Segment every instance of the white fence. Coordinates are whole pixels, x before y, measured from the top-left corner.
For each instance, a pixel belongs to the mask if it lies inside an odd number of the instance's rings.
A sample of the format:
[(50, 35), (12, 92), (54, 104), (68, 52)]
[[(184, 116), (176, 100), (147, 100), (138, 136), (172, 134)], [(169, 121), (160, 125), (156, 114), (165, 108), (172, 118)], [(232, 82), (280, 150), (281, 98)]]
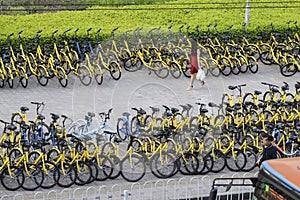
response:
[[(141, 183), (132, 183), (128, 184), (124, 183), (116, 184), (108, 186), (105, 185), (99, 186), (94, 185), (89, 187), (70, 188), (59, 190), (60, 188), (47, 191), (23, 192), (18, 191), (18, 194), (5, 194), (1, 196), (0, 200), (25, 200), (29, 199), (34, 200), (57, 200), (61, 199), (66, 200), (149, 200), (188, 199), (197, 198), (201, 200), (207, 199), (209, 195), (215, 176), (205, 175), (206, 176), (185, 177), (178, 179), (172, 179), (152, 181), (148, 181)], [(245, 200), (251, 198), (254, 188), (238, 186), (226, 192), (221, 188), (218, 193), (218, 199), (220, 199), (220, 195), (225, 195), (225, 199), (238, 199)], [(257, 173), (237, 173), (229, 176), (225, 174), (218, 177), (225, 178), (252, 177), (257, 175)], [(104, 182), (98, 182), (99, 185), (106, 183)], [(242, 195), (236, 196), (237, 193)]]

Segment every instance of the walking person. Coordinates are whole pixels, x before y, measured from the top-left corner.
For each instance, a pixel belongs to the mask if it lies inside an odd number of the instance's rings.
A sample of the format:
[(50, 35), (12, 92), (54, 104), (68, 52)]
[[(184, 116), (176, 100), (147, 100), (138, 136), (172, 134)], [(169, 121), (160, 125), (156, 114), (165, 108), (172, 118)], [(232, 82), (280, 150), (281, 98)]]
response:
[[(198, 46), (197, 40), (193, 39), (191, 41), (191, 51), (190, 66), (191, 64), (190, 73), (191, 76), (189, 86), (187, 89), (188, 90), (192, 90), (194, 86), (194, 82), (196, 78), (196, 74), (198, 73), (198, 70), (202, 70), (199, 65), (200, 54), (200, 50)], [(202, 80), (200, 80), (201, 87), (204, 83), (204, 81)]]

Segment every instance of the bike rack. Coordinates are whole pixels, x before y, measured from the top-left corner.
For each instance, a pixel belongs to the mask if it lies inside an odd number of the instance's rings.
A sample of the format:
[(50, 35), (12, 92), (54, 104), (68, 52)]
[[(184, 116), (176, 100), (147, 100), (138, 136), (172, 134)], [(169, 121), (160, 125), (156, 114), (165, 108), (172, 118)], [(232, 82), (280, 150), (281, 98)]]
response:
[[(166, 188), (165, 192), (166, 190), (167, 199), (175, 199), (177, 195), (177, 189), (178, 191), (177, 183), (175, 179), (168, 179), (166, 183)], [(173, 185), (173, 190), (175, 191), (171, 192), (172, 191), (168, 192), (169, 188), (171, 188)], [(173, 193), (173, 197), (170, 197), (168, 194), (172, 195)], [(169, 185), (172, 184), (172, 186)]]
[[(60, 199), (66, 199), (64, 198), (72, 199), (72, 189), (66, 188), (64, 189), (60, 192)], [(67, 193), (67, 197), (62, 195), (65, 193)]]
[[(87, 188), (85, 192), (86, 193), (83, 193), (82, 194), (82, 199), (86, 199), (91, 198), (96, 199), (97, 194), (96, 190), (97, 191), (95, 187), (93, 186), (91, 186)], [(92, 190), (91, 193), (88, 191)], [(90, 194), (93, 193), (93, 195)], [(85, 194), (85, 198), (84, 195), (84, 194)]]
[[(24, 200), (24, 194), (18, 194), (14, 195), (14, 199), (13, 197), (14, 200), (19, 200), (20, 199)], [(22, 197), (20, 198), (17, 197)]]
[(140, 199), (144, 199), (145, 195), (146, 188), (147, 189), (149, 189), (144, 186), (150, 185), (149, 190), (150, 188), (151, 193), (150, 191), (150, 199), (153, 199), (153, 183), (150, 181), (148, 181), (144, 183), (143, 186), (141, 193), (143, 198)]
[[(140, 195), (141, 197), (141, 187), (140, 183), (132, 183), (131, 185), (130, 192), (131, 190), (129, 197), (130, 195), (130, 198), (131, 200), (133, 195), (134, 197), (134, 199), (141, 199)], [(135, 191), (134, 188), (136, 185), (137, 187), (137, 192), (138, 193), (134, 192)], [(136, 194), (138, 195), (136, 196), (132, 194)]]
[[(190, 185), (189, 190), (189, 197), (195, 196), (198, 197), (200, 196), (200, 192), (198, 191), (200, 191), (198, 187), (199, 185), (200, 187), (200, 183), (199, 178), (198, 176), (195, 176), (191, 178), (189, 182), (189, 187)], [(196, 180), (196, 184), (193, 184), (193, 181)], [(196, 193), (196, 194), (193, 193), (194, 189)], [(196, 187), (193, 187), (193, 185), (196, 185)]]
[(58, 199), (58, 192), (55, 190), (50, 190), (47, 194), (47, 199), (53, 199), (52, 197), (50, 198), (50, 195), (53, 193), (55, 193), (55, 198), (54, 199)]
[[(165, 185), (163, 180), (159, 180), (155, 182), (154, 186), (155, 186), (153, 191), (151, 192), (154, 193), (157, 195), (158, 194), (159, 196), (158, 191), (159, 191), (158, 188), (160, 188), (161, 191), (161, 195), (162, 199), (166, 199), (165, 196)], [(159, 186), (161, 182), (161, 187), (160, 187)]]
[(120, 184), (115, 184), (111, 187), (110, 196), (109, 194), (109, 190), (108, 193), (108, 198), (112, 198), (114, 197), (112, 196), (117, 194), (117, 190), (115, 193), (114, 189), (116, 188), (120, 188), (118, 189), (119, 193), (119, 197), (123, 196), (122, 195), (122, 188)]
[[(36, 192), (34, 195), (34, 199), (45, 199), (45, 193), (40, 191)], [(40, 194), (41, 196), (42, 197), (37, 198)]]
[[(183, 187), (181, 188), (186, 187), (184, 188), (185, 192), (184, 190), (185, 197), (180, 196), (180, 194), (178, 194), (178, 197), (182, 197), (184, 199), (188, 199), (188, 188), (189, 180), (188, 182), (187, 178), (183, 177), (184, 178), (180, 178), (178, 181), (178, 185), (181, 186)], [(182, 195), (183, 193), (183, 189), (181, 193)], [(181, 183), (182, 182), (184, 183)]]

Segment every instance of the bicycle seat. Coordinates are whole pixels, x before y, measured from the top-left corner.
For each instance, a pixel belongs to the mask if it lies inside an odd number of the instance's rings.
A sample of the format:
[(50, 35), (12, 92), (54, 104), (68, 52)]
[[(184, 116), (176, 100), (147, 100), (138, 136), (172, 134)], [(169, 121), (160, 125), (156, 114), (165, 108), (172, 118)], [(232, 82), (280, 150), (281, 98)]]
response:
[(27, 107), (21, 107), (20, 110), (24, 112), (28, 111), (30, 109)]
[(203, 113), (207, 113), (209, 111), (205, 108), (203, 108), (203, 110), (202, 108), (200, 112)]
[(146, 111), (141, 108), (139, 108), (141, 109), (137, 112), (142, 115), (146, 114)]
[(257, 90), (255, 90), (254, 93), (255, 95), (259, 95), (263, 93), (262, 92)]
[(231, 107), (226, 107), (226, 111), (229, 112), (235, 111), (235, 109)]
[(88, 112), (88, 116), (93, 117), (95, 117), (95, 113), (91, 112)]
[(150, 109), (151, 108), (153, 112), (159, 112), (159, 108), (151, 107), (150, 105)]
[(121, 114), (127, 118), (131, 115), (130, 114), (129, 112), (125, 112)]
[(17, 129), (17, 127), (13, 124), (9, 124), (7, 127), (8, 130), (13, 131)]
[(179, 109), (177, 108), (171, 108), (171, 111), (173, 114), (179, 111)]
[(39, 114), (37, 118), (37, 119), (42, 120), (46, 119), (45, 118), (43, 115)]
[(59, 120), (59, 115), (52, 113), (50, 113), (53, 120), (56, 121), (58, 118)]
[(232, 90), (236, 89), (236, 86), (228, 86), (228, 89)]

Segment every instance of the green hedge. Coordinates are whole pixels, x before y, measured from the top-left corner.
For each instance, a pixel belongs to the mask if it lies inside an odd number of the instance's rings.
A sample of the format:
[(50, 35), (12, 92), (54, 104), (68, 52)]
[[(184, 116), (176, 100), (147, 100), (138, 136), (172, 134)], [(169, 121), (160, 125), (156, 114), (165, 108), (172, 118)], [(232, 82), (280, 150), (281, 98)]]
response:
[[(78, 33), (80, 37), (84, 37), (87, 29), (92, 28), (91, 34), (94, 34), (97, 29), (102, 28), (103, 37), (107, 38), (113, 28), (119, 27), (116, 34), (139, 27), (149, 28), (154, 27), (159, 27), (166, 28), (171, 25), (174, 32), (178, 31), (180, 26), (184, 25), (185, 28), (190, 26), (192, 32), (198, 24), (201, 31), (206, 32), (208, 24), (217, 24), (218, 31), (222, 33), (228, 31), (228, 27), (232, 24), (234, 33), (241, 32), (243, 29), (246, 2), (239, 0), (215, 0), (209, 1), (195, 0), (191, 1), (185, 0), (180, 0), (160, 4), (150, 5), (133, 5), (114, 7), (103, 7), (95, 6), (83, 11), (64, 11), (53, 13), (49, 13), (25, 15), (0, 15), (0, 21), (2, 26), (2, 30), (0, 36), (1, 43), (5, 42), (6, 36), (11, 33), (15, 32), (14, 38), (16, 39), (16, 33), (21, 30), (25, 31), (21, 35), (28, 40), (35, 36), (36, 31), (43, 30), (42, 34), (43, 38), (49, 38), (52, 32), (57, 29), (59, 34), (68, 29), (73, 28), (69, 35), (72, 36), (76, 28), (81, 28)], [(270, 25), (272, 22), (275, 28), (283, 31), (287, 29), (286, 22), (300, 20), (300, 1), (292, 1), (272, 0), (272, 4), (270, 1), (251, 3), (250, 26), (246, 29), (254, 34), (258, 25), (267, 30), (271, 29)]]

